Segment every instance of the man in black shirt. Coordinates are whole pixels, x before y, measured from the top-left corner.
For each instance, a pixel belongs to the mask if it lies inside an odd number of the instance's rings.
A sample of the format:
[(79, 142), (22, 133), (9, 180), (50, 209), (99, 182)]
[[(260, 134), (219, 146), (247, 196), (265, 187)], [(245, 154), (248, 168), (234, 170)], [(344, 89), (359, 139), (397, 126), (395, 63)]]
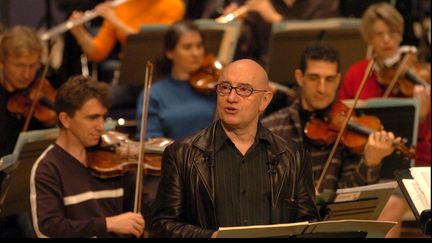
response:
[[(18, 109), (9, 110), (8, 103), (11, 102), (17, 107), (25, 108), (22, 103), (12, 102), (14, 96), (26, 90), (32, 84), (36, 81), (42, 53), (42, 45), (40, 40), (33, 29), (23, 26), (14, 26), (4, 31), (0, 37), (0, 138), (0, 158), (12, 153), (20, 133), (23, 128), (25, 119), (24, 114), (15, 113)], [(0, 237), (32, 237), (31, 227), (28, 227), (30, 220), (27, 212), (22, 212), (17, 215), (8, 216), (0, 219)], [(0, 186), (4, 192), (9, 185), (9, 175), (0, 170)], [(44, 128), (43, 124), (32, 118), (28, 130), (40, 129)]]
[(318, 219), (309, 156), (299, 145), (289, 140), (284, 140), (263, 127), (259, 122), (259, 116), (265, 109), (271, 100), (273, 94), (269, 91), (267, 74), (259, 64), (249, 59), (243, 59), (232, 63), (224, 68), (216, 85), (218, 121), (206, 129), (193, 136), (177, 141), (165, 149), (162, 160), (162, 176), (152, 215), (151, 230), (155, 235), (165, 237), (217, 237), (219, 227), (285, 223), (301, 221), (313, 221)]
[(0, 131), (2, 135), (0, 137), (0, 158), (8, 154), (12, 153), (19, 134), (24, 124), (23, 114), (15, 114), (8, 110), (8, 101), (13, 95), (29, 87), (34, 82), (37, 77), (37, 73), (39, 68), (42, 51), (42, 45), (36, 33), (30, 28), (22, 26), (15, 26), (5, 31), (2, 35), (0, 41)]

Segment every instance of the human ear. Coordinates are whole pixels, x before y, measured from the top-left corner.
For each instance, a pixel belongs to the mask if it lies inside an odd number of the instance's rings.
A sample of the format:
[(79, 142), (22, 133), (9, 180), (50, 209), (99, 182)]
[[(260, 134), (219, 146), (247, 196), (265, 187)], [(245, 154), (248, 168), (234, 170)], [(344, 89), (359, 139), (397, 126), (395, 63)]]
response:
[(58, 116), (59, 122), (64, 126), (62, 127), (69, 128), (70, 126), (70, 122), (71, 118), (69, 116), (66, 112), (60, 112)]
[(294, 72), (295, 79), (297, 83), (300, 87), (303, 87), (303, 74), (301, 70), (300, 69), (296, 69)]
[(262, 99), (261, 104), (259, 108), (259, 112), (263, 112), (267, 107), (271, 101), (273, 96), (273, 93), (269, 91), (267, 91), (264, 95)]

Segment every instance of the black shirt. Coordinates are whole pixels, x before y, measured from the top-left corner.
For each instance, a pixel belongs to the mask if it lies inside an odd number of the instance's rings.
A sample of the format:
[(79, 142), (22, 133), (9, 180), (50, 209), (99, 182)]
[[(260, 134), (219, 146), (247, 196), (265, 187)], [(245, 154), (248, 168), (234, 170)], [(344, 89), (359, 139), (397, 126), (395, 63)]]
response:
[[(7, 107), (9, 99), (19, 92), (23, 91), (19, 90), (12, 93), (7, 92), (0, 84), (0, 158), (13, 152), (16, 143), (20, 133), (24, 125), (25, 117), (20, 115), (14, 114), (9, 111)], [(28, 130), (45, 129), (46, 127), (40, 122), (33, 118), (31, 118), (29, 125)]]
[(270, 189), (270, 177), (268, 172), (266, 147), (269, 143), (269, 139), (265, 137), (261, 130), (263, 129), (260, 124), (254, 143), (244, 156), (241, 153), (227, 136), (219, 122), (216, 132), (215, 141), (215, 197), (216, 213), (218, 220), (219, 226), (238, 226), (251, 225), (270, 224), (270, 212), (271, 208)]
[(23, 122), (13, 114), (8, 111), (7, 106), (8, 101), (11, 95), (0, 85), (0, 144), (0, 158), (13, 152), (13, 150), (19, 134), (23, 126)]

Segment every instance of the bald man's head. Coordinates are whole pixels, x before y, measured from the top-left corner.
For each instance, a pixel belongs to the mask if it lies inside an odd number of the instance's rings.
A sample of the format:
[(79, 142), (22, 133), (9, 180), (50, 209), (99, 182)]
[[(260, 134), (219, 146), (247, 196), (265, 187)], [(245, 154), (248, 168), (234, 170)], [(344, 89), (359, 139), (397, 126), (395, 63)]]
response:
[(269, 90), (268, 77), (265, 70), (259, 64), (252, 60), (248, 59), (243, 59), (234, 62), (228, 65), (222, 70), (217, 87), (218, 92), (217, 105), (218, 115), (222, 122), (224, 128), (233, 130), (238, 129), (244, 129), (252, 131), (256, 130), (260, 114), (262, 113), (271, 101), (273, 94)]
[(240, 79), (243, 78), (245, 82), (247, 80), (251, 81), (251, 83), (247, 83), (258, 89), (264, 89), (268, 90), (269, 89), (268, 85), (269, 81), (268, 80), (268, 76), (266, 72), (262, 66), (256, 62), (250, 59), (241, 59), (231, 63), (224, 68), (219, 78), (219, 82), (228, 81), (232, 81), (224, 79), (223, 81), (224, 77), (233, 75)]

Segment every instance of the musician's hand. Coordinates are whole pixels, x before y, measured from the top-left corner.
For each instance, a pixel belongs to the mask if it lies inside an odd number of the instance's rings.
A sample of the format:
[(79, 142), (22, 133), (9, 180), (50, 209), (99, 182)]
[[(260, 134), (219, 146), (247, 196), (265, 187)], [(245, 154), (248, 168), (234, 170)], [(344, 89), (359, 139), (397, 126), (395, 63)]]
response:
[(223, 13), (222, 15), (226, 15), (233, 12), (234, 11), (238, 9), (238, 7), (239, 7), (237, 3), (233, 2), (232, 2), (224, 8)]
[(254, 11), (260, 14), (265, 21), (269, 23), (277, 23), (282, 21), (282, 17), (274, 8), (270, 0), (248, 0), (246, 3), (247, 8), (248, 7), (249, 11)]
[(415, 85), (414, 88), (414, 94), (413, 96), (419, 100), (419, 119), (420, 121), (424, 121), (427, 117), (430, 112), (431, 107), (430, 94), (430, 86), (425, 87), (421, 85)]
[(115, 7), (112, 4), (114, 3), (111, 1), (107, 1), (97, 5), (95, 8), (96, 13), (101, 16), (112, 24), (117, 30), (122, 32), (126, 35), (138, 33), (139, 30), (129, 26), (130, 23), (129, 23), (124, 20), (120, 19), (115, 11)]
[[(86, 32), (85, 28), (83, 24), (80, 24), (70, 29), (71, 33), (75, 36), (79, 36), (80, 35), (84, 32)], [(73, 11), (69, 18), (69, 20), (73, 21), (76, 20), (83, 18), (84, 13), (81, 11)]]
[(142, 215), (136, 213), (128, 212), (126, 213), (120, 214), (115, 216), (109, 217), (106, 218), (106, 225), (108, 232), (112, 232), (120, 234), (132, 234), (137, 237), (139, 237), (143, 234), (144, 228), (144, 219)]
[(107, 1), (97, 5), (95, 8), (96, 13), (111, 22), (114, 23), (119, 20), (118, 19), (116, 12), (115, 14), (114, 7), (112, 6), (112, 2), (108, 1)]
[(369, 135), (368, 140), (365, 146), (364, 152), (364, 156), (365, 164), (369, 167), (374, 167), (379, 166), (383, 158), (389, 155), (395, 150), (393, 145), (395, 141), (400, 143), (401, 139), (400, 137), (396, 138), (392, 132), (381, 131), (377, 131)]
[(69, 18), (69, 20), (74, 20), (82, 18), (82, 17), (84, 13), (82, 11), (78, 11), (77, 10), (73, 11)]
[(283, 0), (286, 6), (290, 8), (293, 7), (294, 3), (295, 5), (296, 0)]

